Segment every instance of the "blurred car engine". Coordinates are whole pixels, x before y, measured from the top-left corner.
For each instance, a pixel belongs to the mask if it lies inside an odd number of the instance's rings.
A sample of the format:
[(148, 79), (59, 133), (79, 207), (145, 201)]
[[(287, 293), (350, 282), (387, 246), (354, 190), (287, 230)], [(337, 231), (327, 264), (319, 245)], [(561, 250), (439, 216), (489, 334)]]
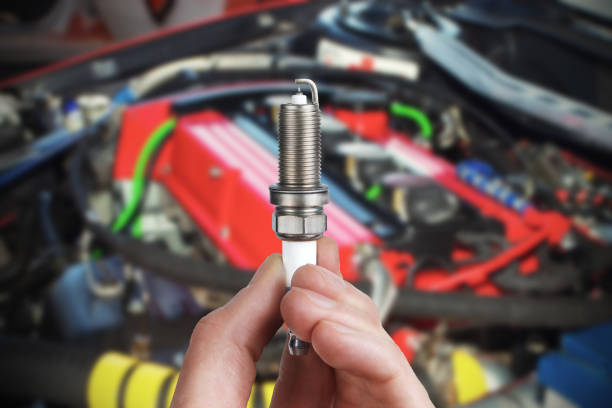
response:
[[(467, 0), (430, 2), (400, 0), (385, 2), (292, 2), (232, 13), (110, 46), (0, 83), (0, 374), (0, 398), (7, 407), (168, 407), (191, 331), (199, 318), (218, 307), (249, 282), (250, 275), (269, 253), (281, 251), (272, 228), (268, 186), (276, 181), (278, 108), (296, 88), (291, 79), (303, 77), (317, 80), (322, 114), (323, 183), (329, 186), (328, 235), (338, 242), (343, 276), (374, 299), (386, 329), (405, 354), (437, 407), (604, 407), (612, 397), (612, 168), (612, 13), (568, 0), (547, 2)], [(249, 407), (268, 406), (287, 332), (282, 328), (262, 355)]]

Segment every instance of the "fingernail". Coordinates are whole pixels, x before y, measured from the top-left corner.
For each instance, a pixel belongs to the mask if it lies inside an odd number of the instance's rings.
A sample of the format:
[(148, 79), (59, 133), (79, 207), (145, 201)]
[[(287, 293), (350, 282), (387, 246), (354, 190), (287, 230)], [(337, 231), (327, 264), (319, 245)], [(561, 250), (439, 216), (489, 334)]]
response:
[[(249, 287), (261, 279), (266, 275), (270, 273), (280, 278), (284, 278), (284, 272), (281, 255), (277, 254), (273, 254), (268, 256), (260, 266), (249, 283)], [(268, 272), (272, 270), (274, 272)]]
[(332, 308), (338, 303), (332, 299), (309, 290), (302, 290), (311, 301), (318, 306), (324, 308)]

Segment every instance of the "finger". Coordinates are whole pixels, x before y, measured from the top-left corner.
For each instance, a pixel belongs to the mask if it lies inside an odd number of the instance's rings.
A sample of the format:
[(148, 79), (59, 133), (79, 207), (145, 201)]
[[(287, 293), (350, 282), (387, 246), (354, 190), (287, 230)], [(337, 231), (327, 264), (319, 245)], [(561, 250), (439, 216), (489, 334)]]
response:
[(310, 265), (305, 265), (296, 271), (292, 279), (292, 287), (306, 289), (313, 291), (330, 298), (340, 303), (344, 303), (362, 311), (371, 318), (375, 322), (379, 322), (379, 314), (376, 306), (369, 296), (342, 279), (342, 277), (320, 266)]
[[(426, 392), (404, 357), (401, 351), (383, 329), (374, 333), (355, 329), (337, 322), (322, 320), (317, 324), (312, 333), (312, 346), (324, 362), (338, 370), (341, 375), (348, 374), (366, 381), (361, 386), (369, 391), (371, 399), (378, 401), (380, 406), (417, 407), (433, 407)], [(343, 399), (341, 392), (336, 398)]]
[(274, 254), (267, 258), (258, 270), (247, 287), (243, 289), (226, 305), (202, 318), (194, 330), (181, 372), (172, 404), (174, 408), (210, 406), (221, 407), (246, 406), (256, 374), (255, 364), (265, 346), (281, 325), (281, 317), (279, 311), (279, 304), (284, 291), (284, 271), (280, 255)]
[(340, 266), (339, 254), (338, 247), (336, 243), (332, 238), (323, 236), (317, 240), (317, 265), (321, 266), (329, 270), (338, 275), (341, 275)]
[(335, 390), (335, 377), (332, 368), (323, 362), (317, 354), (311, 350), (305, 356), (297, 357), (291, 356), (285, 348), (281, 361), (281, 367), (274, 391), (271, 407), (330, 407), (333, 401)]
[(381, 328), (380, 322), (358, 309), (346, 304), (307, 289), (293, 287), (283, 298), (281, 302), (281, 314), (288, 327), (301, 339), (305, 341), (310, 341), (312, 331), (317, 323), (322, 320), (334, 321), (365, 332), (375, 332)]

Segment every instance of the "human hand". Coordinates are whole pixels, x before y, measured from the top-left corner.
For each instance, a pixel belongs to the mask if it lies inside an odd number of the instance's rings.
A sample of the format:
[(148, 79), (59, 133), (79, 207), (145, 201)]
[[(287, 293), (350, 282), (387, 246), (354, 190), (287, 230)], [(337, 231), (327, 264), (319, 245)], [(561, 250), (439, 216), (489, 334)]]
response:
[(401, 352), (381, 325), (375, 305), (370, 298), (342, 279), (339, 270), (339, 259), (336, 244), (330, 238), (321, 238), (318, 243), (318, 266), (308, 265), (297, 270), (292, 281), (292, 289), (285, 294), (282, 260), (278, 254), (269, 256), (256, 273), (249, 285), (238, 293), (228, 304), (203, 318), (195, 328), (181, 373), (172, 404), (173, 408), (202, 407), (244, 407), (249, 398), (256, 371), (255, 364), (264, 348), (284, 320), (299, 338), (312, 343), (311, 349), (305, 357), (291, 357), (285, 349), (281, 364), (280, 374), (274, 392), (272, 407), (433, 407), (425, 390), (418, 380)]

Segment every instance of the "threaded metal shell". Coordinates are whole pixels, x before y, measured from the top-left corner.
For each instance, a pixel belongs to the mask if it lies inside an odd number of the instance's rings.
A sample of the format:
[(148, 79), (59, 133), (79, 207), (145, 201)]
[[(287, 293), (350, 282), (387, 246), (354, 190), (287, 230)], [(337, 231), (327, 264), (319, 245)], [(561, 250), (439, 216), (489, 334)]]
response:
[(280, 109), (279, 116), (279, 185), (290, 188), (301, 189), (316, 188), (320, 186), (321, 170), (321, 149), (320, 116), (317, 105), (309, 104), (300, 105), (292, 104), (283, 104)]

